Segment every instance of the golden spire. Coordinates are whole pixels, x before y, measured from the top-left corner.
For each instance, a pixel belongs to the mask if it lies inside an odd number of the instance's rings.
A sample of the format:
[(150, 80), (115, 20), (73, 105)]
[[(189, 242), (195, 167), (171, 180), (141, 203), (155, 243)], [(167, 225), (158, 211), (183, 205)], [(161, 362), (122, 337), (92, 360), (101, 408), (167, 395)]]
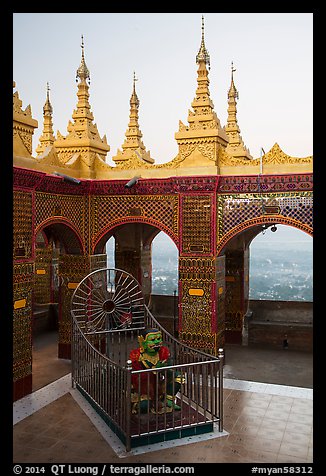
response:
[(233, 62), (231, 62), (231, 84), (228, 93), (228, 113), (227, 124), (225, 127), (225, 131), (228, 137), (229, 141), (228, 146), (227, 144), (226, 152), (233, 157), (239, 158), (243, 158), (252, 159), (248, 148), (246, 148), (243, 142), (242, 138), (240, 134), (240, 129), (237, 122), (237, 110), (236, 106), (239, 95), (234, 83), (233, 73), (237, 70), (233, 67)]
[[(189, 126), (186, 126), (179, 120), (179, 131), (174, 135), (179, 145), (179, 157), (184, 158), (194, 151), (198, 155), (197, 161), (199, 166), (202, 159), (199, 155), (203, 155), (211, 161), (216, 164), (218, 158), (219, 146), (225, 147), (227, 143), (227, 137), (214, 110), (214, 105), (210, 97), (208, 71), (207, 67), (210, 63), (209, 55), (205, 46), (204, 35), (204, 20), (202, 16), (202, 36), (200, 49), (196, 57), (196, 63), (198, 64), (197, 75), (197, 84), (196, 95), (191, 104), (192, 108), (188, 113), (188, 120)], [(194, 150), (200, 148), (201, 152), (197, 152)]]
[(229, 97), (233, 96), (236, 99), (240, 98), (237, 90), (234, 84), (233, 74), (236, 70), (233, 65), (233, 60), (231, 63), (231, 84), (228, 95)]
[(196, 57), (196, 63), (199, 64), (202, 60), (206, 65), (207, 63), (209, 70), (210, 68), (210, 57), (205, 45), (204, 34), (204, 17), (202, 14), (202, 36), (200, 48), (198, 53)]
[(74, 122), (69, 121), (67, 128), (68, 134), (65, 138), (58, 130), (57, 134), (57, 138), (54, 144), (60, 160), (65, 164), (74, 164), (79, 157), (85, 169), (85, 174), (89, 172), (91, 179), (94, 174), (94, 165), (98, 157), (103, 162), (110, 148), (105, 135), (101, 138), (98, 131), (97, 126), (93, 121), (94, 119), (89, 101), (89, 84), (90, 74), (85, 62), (84, 53), (84, 41), (82, 36), (82, 41), (81, 45), (82, 51), (82, 57), (80, 67), (77, 69), (76, 80), (78, 84), (77, 98), (78, 96), (77, 108), (73, 111), (72, 118)]
[(47, 81), (47, 95), (46, 102), (43, 108), (44, 115), (52, 115), (53, 111), (52, 106), (50, 102), (49, 95), (50, 87), (49, 89), (49, 84)]
[(53, 129), (52, 116), (53, 110), (52, 106), (50, 102), (49, 95), (50, 88), (49, 87), (49, 83), (47, 83), (47, 92), (46, 101), (43, 108), (43, 115), (44, 119), (43, 128), (43, 132), (39, 139), (39, 144), (36, 150), (37, 155), (39, 156), (44, 153), (44, 152), (47, 147), (51, 147), (54, 143), (55, 139), (53, 133)]
[(133, 88), (130, 100), (130, 112), (128, 128), (125, 134), (125, 140), (122, 146), (123, 151), (118, 149), (117, 155), (111, 159), (119, 166), (127, 166), (126, 161), (128, 161), (128, 167), (132, 167), (131, 163), (137, 164), (139, 163), (139, 159), (151, 164), (155, 162), (150, 156), (150, 151), (147, 152), (142, 140), (142, 134), (140, 130), (138, 119), (139, 119), (138, 112), (140, 103), (136, 91), (135, 82), (136, 84), (137, 79), (134, 71), (133, 76)]
[(132, 109), (136, 110), (137, 120), (137, 126), (138, 124), (138, 116), (139, 100), (136, 92), (135, 85), (136, 81), (138, 81), (137, 77), (136, 79), (135, 71), (133, 74), (133, 90), (132, 95), (130, 101), (131, 111)]
[(76, 73), (76, 82), (78, 82), (78, 77), (82, 82), (85, 81), (88, 79), (90, 83), (90, 73), (87, 67), (85, 62), (84, 51), (84, 45), (83, 34), (81, 37), (82, 43), (81, 41), (82, 54), (81, 63)]

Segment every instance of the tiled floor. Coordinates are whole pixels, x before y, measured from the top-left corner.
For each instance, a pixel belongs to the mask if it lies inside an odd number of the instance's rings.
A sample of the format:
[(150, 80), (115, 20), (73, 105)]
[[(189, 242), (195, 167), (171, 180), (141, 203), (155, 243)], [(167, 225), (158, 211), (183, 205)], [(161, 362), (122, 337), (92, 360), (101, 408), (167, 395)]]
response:
[(312, 388), (298, 387), (224, 378), (224, 432), (222, 436), (217, 430), (212, 434), (202, 435), (134, 449), (129, 453), (83, 398), (78, 391), (72, 388), (70, 374), (59, 376), (64, 369), (60, 368), (58, 380), (52, 381), (48, 372), (48, 378), (51, 383), (38, 389), (28, 396), (14, 403), (13, 438), (13, 463), (121, 463), (265, 463), (313, 463), (313, 437), (312, 433), (313, 413)]

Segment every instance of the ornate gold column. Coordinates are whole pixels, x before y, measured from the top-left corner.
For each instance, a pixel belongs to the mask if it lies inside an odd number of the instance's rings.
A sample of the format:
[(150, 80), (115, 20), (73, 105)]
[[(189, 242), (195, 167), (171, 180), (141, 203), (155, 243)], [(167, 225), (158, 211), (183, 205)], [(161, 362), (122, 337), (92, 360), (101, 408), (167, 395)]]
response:
[(59, 333), (58, 356), (60, 358), (71, 359), (71, 316), (70, 312), (71, 308), (71, 300), (73, 292), (80, 282), (88, 273), (90, 268), (89, 261), (89, 257), (86, 255), (72, 255), (62, 254), (59, 259), (59, 276), (60, 280), (59, 299)]
[(212, 354), (216, 355), (219, 347), (224, 345), (224, 297), (225, 291), (224, 276), (225, 262), (224, 257), (216, 258), (216, 234), (215, 193), (194, 193), (184, 194), (181, 199), (180, 220), (181, 239), (179, 261), (179, 338), (188, 345)]
[(32, 392), (32, 303), (34, 279), (34, 265), (32, 240), (33, 220), (33, 200), (32, 193), (20, 190), (14, 192), (13, 223), (13, 397), (14, 401), (19, 399)]
[(67, 359), (71, 359), (71, 301), (74, 290), (86, 275), (97, 269), (106, 267), (106, 254), (92, 255), (72, 255), (62, 254), (59, 259), (59, 276), (60, 280), (59, 301), (59, 334), (58, 357)]
[(179, 260), (179, 277), (180, 315), (182, 317), (179, 323), (179, 339), (190, 346), (212, 354), (217, 356), (218, 348), (224, 345), (224, 295), (225, 291), (224, 280), (224, 257), (218, 258), (205, 258), (199, 257), (185, 258), (181, 257)]
[(15, 401), (32, 392), (32, 297), (34, 281), (34, 262), (14, 264), (13, 293), (13, 400)]

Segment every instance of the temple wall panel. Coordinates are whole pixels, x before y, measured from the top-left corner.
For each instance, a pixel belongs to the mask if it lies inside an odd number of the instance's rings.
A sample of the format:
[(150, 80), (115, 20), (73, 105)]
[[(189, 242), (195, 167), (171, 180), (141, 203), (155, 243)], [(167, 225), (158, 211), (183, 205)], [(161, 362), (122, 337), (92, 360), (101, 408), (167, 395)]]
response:
[(218, 197), (218, 211), (219, 215), (218, 228), (218, 236), (222, 237), (233, 228), (242, 223), (248, 220), (262, 216), (267, 216), (276, 215), (291, 219), (306, 225), (312, 228), (313, 212), (313, 201), (311, 192), (305, 192), (304, 194), (297, 192), (293, 192), (285, 195), (271, 194), (266, 194), (262, 197), (255, 194), (245, 194), (223, 195)]
[(13, 374), (13, 388), (14, 400), (18, 399), (32, 391), (32, 305), (34, 278), (34, 263), (30, 262), (14, 263), (13, 276)]
[(46, 226), (51, 223), (63, 221), (65, 220), (74, 227), (75, 231), (79, 234), (85, 247), (87, 248), (89, 231), (88, 198), (85, 196), (67, 195), (63, 195), (51, 193), (35, 192), (35, 227)]
[[(198, 348), (212, 354), (216, 354), (218, 345), (221, 345), (223, 339), (222, 334), (224, 327), (224, 296), (225, 292), (224, 275), (224, 257), (219, 258), (218, 263), (215, 258), (194, 257), (179, 257), (179, 335), (180, 339), (188, 345)], [(217, 306), (221, 314), (217, 314)]]
[(180, 250), (182, 254), (201, 253), (210, 255), (214, 254), (214, 224), (215, 218), (212, 212), (213, 200), (213, 195), (194, 194), (184, 195), (181, 195), (180, 213), (181, 215), (181, 226), (182, 232), (181, 236), (182, 244)]
[(51, 271), (53, 251), (51, 245), (44, 248), (36, 248), (35, 253), (35, 269), (36, 273), (35, 275), (34, 298), (34, 302), (39, 304), (50, 303), (51, 301)]
[(71, 354), (71, 311), (71, 301), (73, 293), (79, 283), (90, 271), (90, 257), (81, 255), (68, 255), (62, 254), (59, 259), (59, 274), (61, 282), (59, 297), (59, 357), (69, 359)]
[(133, 222), (142, 222), (152, 224), (163, 230), (175, 240), (178, 235), (178, 197), (174, 195), (142, 195), (140, 196), (129, 195), (125, 196), (91, 196), (91, 203), (90, 224), (91, 236), (91, 246), (94, 251), (97, 242), (108, 229), (121, 224)]
[(14, 260), (29, 260), (33, 258), (33, 241), (34, 219), (34, 204), (32, 192), (21, 189), (19, 190), (14, 190), (13, 197), (13, 255)]

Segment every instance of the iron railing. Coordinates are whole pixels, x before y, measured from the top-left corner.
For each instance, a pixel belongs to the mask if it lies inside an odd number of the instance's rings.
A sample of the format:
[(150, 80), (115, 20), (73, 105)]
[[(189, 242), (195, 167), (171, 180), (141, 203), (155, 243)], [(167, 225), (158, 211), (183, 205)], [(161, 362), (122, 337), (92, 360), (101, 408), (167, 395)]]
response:
[[(212, 431), (217, 423), (219, 432), (223, 432), (223, 349), (216, 357), (192, 348), (180, 342), (164, 329), (150, 312), (147, 306), (143, 304), (143, 321), (141, 326), (139, 320), (139, 308), (137, 312), (137, 328), (128, 327), (111, 330), (87, 330), (80, 319), (80, 308), (77, 314), (72, 309), (72, 382), (96, 410), (125, 445), (127, 451), (136, 446)], [(164, 343), (169, 349), (171, 358), (168, 365), (158, 368), (142, 370), (133, 370), (129, 358), (130, 351), (138, 347), (138, 337), (142, 330), (148, 328), (158, 328), (162, 333)], [(141, 392), (140, 384), (148, 395), (153, 393), (152, 406), (141, 410), (139, 403)], [(167, 405), (167, 393), (161, 390), (169, 383), (174, 400), (172, 407)]]

